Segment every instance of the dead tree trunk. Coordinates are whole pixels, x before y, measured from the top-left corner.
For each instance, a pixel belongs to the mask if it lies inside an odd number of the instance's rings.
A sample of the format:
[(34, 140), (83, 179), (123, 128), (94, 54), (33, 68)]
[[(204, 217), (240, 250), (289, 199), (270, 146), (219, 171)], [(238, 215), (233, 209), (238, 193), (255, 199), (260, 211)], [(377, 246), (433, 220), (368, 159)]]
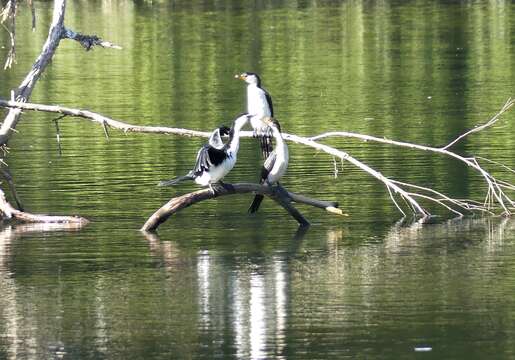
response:
[[(53, 15), (48, 35), (41, 52), (28, 73), (17, 89), (12, 90), (10, 100), (25, 103), (29, 100), (36, 83), (51, 61), (60, 43), (60, 39), (68, 38), (77, 41), (87, 50), (96, 45), (104, 47), (121, 48), (101, 39), (94, 35), (90, 36), (77, 33), (69, 29), (65, 28), (64, 23), (66, 4), (66, 0), (54, 0)], [(2, 190), (0, 190), (1, 203), (0, 210), (6, 218), (11, 218), (11, 216), (21, 221), (32, 222), (60, 222), (61, 220), (65, 222), (84, 222), (82, 217), (79, 221), (74, 217), (50, 217), (46, 215), (37, 215), (23, 212), (21, 202), (18, 197), (8, 169), (6, 167), (0, 173), (7, 181), (17, 204), (18, 210), (11, 206), (7, 201)], [(0, 126), (0, 149), (3, 150), (3, 156), (0, 160), (0, 166), (6, 165), (4, 158), (7, 153), (7, 144), (12, 134), (16, 131), (16, 127), (21, 118), (21, 113), (22, 109), (13, 107), (9, 109), (9, 112)], [(6, 66), (11, 66), (14, 61), (14, 48), (15, 44), (14, 21), (16, 14), (16, 2), (12, 0), (8, 2), (4, 11), (5, 16), (2, 20), (9, 18), (12, 20), (12, 24), (10, 33), (11, 41), (11, 49), (8, 56)], [(33, 27), (35, 26), (34, 13), (33, 15)]]

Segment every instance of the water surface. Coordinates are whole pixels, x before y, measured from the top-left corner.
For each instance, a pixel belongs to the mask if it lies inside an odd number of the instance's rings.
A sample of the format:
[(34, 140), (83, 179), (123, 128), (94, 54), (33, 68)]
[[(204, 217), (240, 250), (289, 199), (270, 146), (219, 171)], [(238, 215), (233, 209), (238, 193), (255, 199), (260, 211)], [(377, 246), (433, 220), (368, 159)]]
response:
[[(426, 226), (400, 221), (400, 216), (381, 184), (347, 163), (339, 165), (336, 179), (333, 158), (298, 145), (290, 145), (291, 163), (283, 186), (310, 196), (338, 201), (349, 217), (332, 217), (317, 209), (299, 207), (313, 225), (304, 232), (274, 204), (266, 200), (256, 217), (246, 215), (251, 196), (233, 196), (192, 206), (163, 224), (157, 235), (143, 235), (138, 230), (149, 215), (171, 197), (195, 189), (193, 185), (162, 189), (156, 182), (187, 172), (203, 139), (111, 132), (108, 141), (101, 127), (68, 117), (60, 122), (62, 155), (58, 153), (52, 114), (25, 113), (10, 144), (9, 166), (27, 209), (34, 212), (83, 215), (93, 222), (83, 229), (30, 226), (4, 226), (0, 235), (0, 359), (66, 358), (71, 359), (267, 358), (298, 359), (354, 358), (381, 359), (490, 359), (515, 357), (515, 241), (513, 220), (498, 218), (449, 219), (442, 211), (440, 223)], [(63, 41), (53, 61), (37, 85), (32, 101), (85, 108), (131, 123), (209, 130), (232, 119), (244, 109), (244, 86), (232, 76), (245, 70), (258, 72), (274, 100), (276, 113), (285, 131), (307, 136), (338, 129), (437, 146), (441, 146), (496, 113), (514, 90), (515, 52), (514, 48), (515, 6), (509, 1), (486, 2), (262, 1), (91, 2), (69, 1), (66, 18), (67, 26), (84, 33), (95, 33), (124, 47), (122, 51), (96, 49), (86, 54), (76, 43)], [(463, 166), (442, 157), (347, 139), (326, 141), (392, 177), (435, 188), (450, 195), (482, 200), (485, 194), (481, 178)], [(51, 3), (37, 1), (38, 30), (31, 33), (29, 12), (21, 5), (17, 27), (18, 63), (12, 70), (0, 72), (0, 96), (4, 98), (21, 80), (40, 50), (51, 15)], [(493, 128), (467, 138), (455, 148), (461, 153), (481, 155), (515, 167), (515, 114), (511, 112)], [(244, 139), (239, 161), (227, 181), (256, 181), (261, 158), (255, 141)], [(513, 174), (492, 170), (510, 182), (515, 182)], [(6, 33), (0, 33), (1, 44), (6, 44)]]

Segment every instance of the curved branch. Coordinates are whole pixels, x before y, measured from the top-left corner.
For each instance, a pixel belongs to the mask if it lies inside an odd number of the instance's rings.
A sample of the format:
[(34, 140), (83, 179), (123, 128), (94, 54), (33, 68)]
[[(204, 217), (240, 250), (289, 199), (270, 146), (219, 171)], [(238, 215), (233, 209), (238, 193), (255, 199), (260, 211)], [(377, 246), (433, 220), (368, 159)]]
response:
[(298, 210), (291, 205), (292, 201), (317, 207), (336, 214), (344, 215), (342, 211), (337, 208), (338, 204), (334, 202), (323, 201), (306, 197), (301, 195), (290, 193), (280, 186), (271, 187), (263, 185), (250, 183), (239, 183), (237, 184), (224, 184), (224, 186), (217, 186), (214, 193), (209, 189), (204, 189), (173, 198), (152, 214), (141, 228), (141, 231), (155, 231), (159, 225), (166, 221), (169, 217), (183, 209), (202, 201), (212, 199), (217, 197), (237, 194), (254, 193), (262, 194), (271, 198), (279, 204), (302, 226), (308, 226), (309, 223)]

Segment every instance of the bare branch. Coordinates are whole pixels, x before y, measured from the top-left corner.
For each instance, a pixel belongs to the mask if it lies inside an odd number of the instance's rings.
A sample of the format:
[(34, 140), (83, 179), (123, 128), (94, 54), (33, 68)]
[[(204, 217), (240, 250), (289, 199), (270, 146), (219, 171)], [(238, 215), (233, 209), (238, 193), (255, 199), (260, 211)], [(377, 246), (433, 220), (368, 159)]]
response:
[[(495, 204), (501, 208), (504, 214), (509, 215), (515, 207), (513, 200), (503, 190), (514, 190), (515, 186), (505, 181), (497, 179), (480, 166), (475, 158), (461, 156), (449, 150), (385, 139), (364, 135), (345, 132), (332, 132), (309, 138), (283, 133), (283, 139), (310, 147), (333, 156), (333, 166), (336, 163), (334, 159), (338, 158), (342, 161), (347, 161), (379, 180), (385, 185), (393, 202), (402, 214), (406, 215), (395, 198), (396, 193), (404, 201), (412, 213), (424, 217), (431, 214), (418, 202), (417, 198), (432, 201), (445, 208), (449, 206), (446, 202), (453, 202), (456, 206), (472, 211), (488, 212), (495, 209)], [(477, 205), (473, 206), (471, 201), (467, 202), (454, 199), (429, 188), (423, 188), (413, 184), (403, 183), (387, 178), (383, 174), (345, 152), (324, 144), (318, 143), (315, 139), (323, 139), (332, 136), (338, 136), (351, 137), (420, 150), (437, 153), (459, 160), (478, 172), (483, 178), (487, 186), (487, 193), (483, 207)], [(90, 111), (54, 106), (16, 102), (12, 101), (0, 100), (0, 107), (15, 107), (20, 109), (58, 113), (84, 118), (102, 125), (121, 130), (125, 133), (130, 132), (137, 132), (167, 134), (172, 134), (184, 136), (190, 136), (209, 137), (211, 133), (179, 128), (152, 126), (141, 126), (128, 124)], [(410, 192), (406, 190), (407, 186), (426, 191), (438, 197)], [(241, 137), (251, 137), (253, 132), (245, 131), (241, 133)]]
[(264, 185), (248, 183), (239, 183), (237, 184), (224, 184), (224, 187), (219, 186), (215, 188), (216, 192), (215, 194), (209, 189), (204, 189), (173, 198), (151, 215), (141, 229), (143, 231), (155, 231), (159, 225), (166, 221), (171, 216), (181, 210), (202, 201), (218, 197), (237, 194), (254, 193), (262, 194), (271, 198), (279, 204), (302, 226), (308, 226), (309, 222), (304, 218), (300, 212), (291, 205), (291, 201), (293, 201), (321, 208), (331, 213), (342, 214), (341, 210), (337, 208), (337, 203), (324, 201), (313, 199), (300, 195), (291, 193), (279, 186), (270, 187)]
[(430, 215), (428, 211), (423, 208), (410, 194), (386, 177), (381, 173), (343, 151), (334, 148), (323, 144), (318, 143), (312, 140), (312, 138), (306, 138), (291, 134), (287, 134), (283, 133), (283, 139), (308, 146), (318, 150), (320, 150), (340, 159), (348, 161), (362, 170), (371, 175), (383, 183), (386, 187), (390, 189), (395, 193), (399, 194), (404, 199), (405, 199), (414, 210), (417, 215), (424, 217)]
[[(169, 134), (193, 137), (209, 137), (211, 133), (178, 128), (155, 126), (142, 126), (134, 125), (119, 121), (91, 111), (50, 105), (45, 105), (22, 102), (8, 101), (0, 99), (0, 107), (5, 107), (26, 110), (39, 111), (53, 113), (57, 113), (90, 120), (103, 126), (105, 125), (115, 129), (121, 130), (125, 133), (131, 132), (163, 134)], [(242, 136), (252, 137), (252, 132), (247, 132), (242, 134)]]
[(66, 38), (77, 41), (88, 51), (90, 50), (95, 46), (100, 46), (106, 48), (121, 49), (123, 48), (110, 42), (103, 40), (95, 35), (86, 35), (79, 33), (73, 31), (73, 30), (64, 27), (62, 34), (62, 39)]
[(441, 149), (445, 150), (449, 148), (467, 136), (471, 134), (482, 130), (495, 124), (500, 118), (500, 116), (510, 109), (515, 103), (515, 99), (509, 98), (498, 113), (493, 116), (488, 122), (482, 125), (476, 127), (459, 136)]
[(32, 27), (32, 31), (35, 31), (36, 29), (36, 14), (35, 10), (34, 1), (32, 0), (27, 0), (28, 5), (31, 11), (31, 15), (32, 21), (31, 23)]
[[(16, 62), (16, 53), (15, 49), (16, 39), (15, 35), (16, 25), (16, 13), (17, 5), (16, 0), (9, 0), (5, 6), (0, 13), (0, 22), (4, 28), (8, 32), (10, 39), (10, 45), (4, 68), (5, 69), (11, 68), (12, 64)], [(6, 26), (5, 23), (9, 18), (10, 22), (10, 27)]]
[[(53, 16), (48, 36), (43, 47), (42, 51), (33, 65), (31, 70), (26, 76), (16, 91), (15, 97), (17, 101), (25, 102), (29, 99), (35, 84), (50, 61), (59, 44), (60, 39), (63, 26), (66, 0), (55, 0), (54, 7)], [(21, 110), (16, 108), (10, 110), (0, 127), (0, 145), (7, 144), (8, 140), (16, 126), (21, 114)]]

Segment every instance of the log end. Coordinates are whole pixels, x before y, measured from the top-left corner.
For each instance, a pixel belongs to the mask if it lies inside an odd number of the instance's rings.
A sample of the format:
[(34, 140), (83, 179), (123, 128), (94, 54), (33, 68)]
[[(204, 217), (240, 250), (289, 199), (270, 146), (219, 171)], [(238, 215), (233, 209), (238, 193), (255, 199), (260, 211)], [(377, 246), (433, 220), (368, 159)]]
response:
[(329, 206), (325, 208), (325, 210), (331, 213), (336, 214), (342, 216), (349, 216), (349, 214), (345, 213), (340, 209), (332, 206)]

